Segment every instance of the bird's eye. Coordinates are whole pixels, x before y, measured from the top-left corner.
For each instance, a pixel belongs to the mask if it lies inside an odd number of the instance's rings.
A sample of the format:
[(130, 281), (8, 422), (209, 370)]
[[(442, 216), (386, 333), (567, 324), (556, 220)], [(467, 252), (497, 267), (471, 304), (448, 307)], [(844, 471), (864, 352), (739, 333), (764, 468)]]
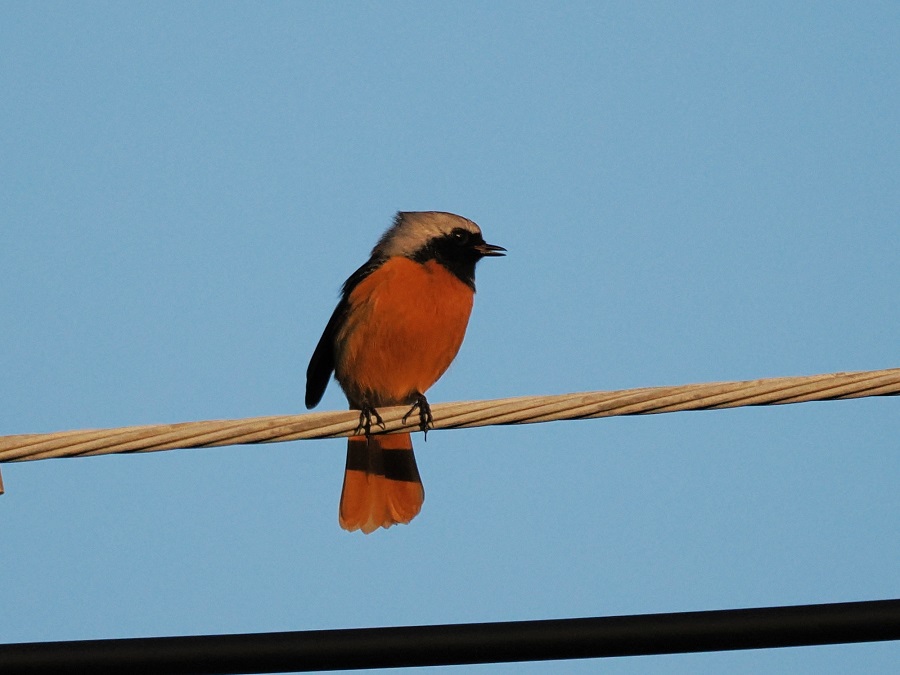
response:
[(452, 231), (451, 235), (455, 242), (460, 244), (464, 244), (468, 242), (470, 234), (466, 229), (459, 228)]

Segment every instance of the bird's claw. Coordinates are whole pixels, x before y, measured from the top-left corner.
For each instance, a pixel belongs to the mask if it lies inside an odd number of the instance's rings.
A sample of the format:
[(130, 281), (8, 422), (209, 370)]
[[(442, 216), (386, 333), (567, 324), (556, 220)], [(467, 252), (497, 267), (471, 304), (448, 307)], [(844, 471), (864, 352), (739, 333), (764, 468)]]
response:
[(360, 411), (358, 428), (353, 432), (357, 435), (362, 434), (368, 437), (371, 435), (371, 429), (374, 418), (374, 423), (384, 429), (386, 428), (383, 420), (380, 415), (374, 407), (366, 405)]
[(414, 403), (410, 409), (403, 417), (401, 421), (405, 425), (409, 417), (417, 410), (419, 414), (419, 424), (420, 430), (424, 432), (427, 441), (427, 431), (433, 427), (433, 417), (429, 403), (424, 395), (418, 394)]

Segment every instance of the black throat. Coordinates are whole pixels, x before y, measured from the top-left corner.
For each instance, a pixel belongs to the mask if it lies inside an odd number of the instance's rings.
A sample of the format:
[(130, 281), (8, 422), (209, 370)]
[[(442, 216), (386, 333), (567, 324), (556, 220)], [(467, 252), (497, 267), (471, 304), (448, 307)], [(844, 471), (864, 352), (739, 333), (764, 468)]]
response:
[(428, 244), (417, 251), (412, 257), (415, 262), (424, 263), (430, 260), (434, 260), (443, 266), (474, 291), (475, 287), (475, 265), (483, 256), (471, 246), (484, 241), (470, 241), (462, 244), (451, 235), (447, 235), (430, 240)]

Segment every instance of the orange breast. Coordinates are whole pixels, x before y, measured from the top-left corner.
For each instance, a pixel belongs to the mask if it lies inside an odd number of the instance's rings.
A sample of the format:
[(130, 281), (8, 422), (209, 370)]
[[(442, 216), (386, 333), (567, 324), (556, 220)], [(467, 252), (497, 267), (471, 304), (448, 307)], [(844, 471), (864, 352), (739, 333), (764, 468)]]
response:
[(335, 375), (353, 407), (412, 403), (416, 393), (424, 393), (447, 369), (461, 346), (473, 303), (473, 290), (441, 265), (433, 261), (421, 264), (403, 257), (396, 257), (389, 260), (357, 285), (349, 297), (350, 310), (345, 324), (337, 334), (335, 348)]

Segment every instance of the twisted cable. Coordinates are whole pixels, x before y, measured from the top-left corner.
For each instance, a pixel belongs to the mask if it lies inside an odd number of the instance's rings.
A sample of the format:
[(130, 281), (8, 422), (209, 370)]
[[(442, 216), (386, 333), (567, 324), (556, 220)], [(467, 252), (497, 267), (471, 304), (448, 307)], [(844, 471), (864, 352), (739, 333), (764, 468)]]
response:
[[(882, 370), (675, 386), (433, 404), (434, 430), (506, 424), (525, 424), (564, 420), (779, 404), (900, 394), (900, 368)], [(96, 430), (82, 430), (0, 437), (0, 463), (55, 458), (276, 442), (352, 436), (360, 424), (357, 411), (343, 411), (138, 426)], [(392, 433), (418, 430), (418, 415), (413, 414), (405, 425), (401, 419), (409, 412), (408, 406), (378, 409), (385, 426), (373, 428), (373, 433)]]

